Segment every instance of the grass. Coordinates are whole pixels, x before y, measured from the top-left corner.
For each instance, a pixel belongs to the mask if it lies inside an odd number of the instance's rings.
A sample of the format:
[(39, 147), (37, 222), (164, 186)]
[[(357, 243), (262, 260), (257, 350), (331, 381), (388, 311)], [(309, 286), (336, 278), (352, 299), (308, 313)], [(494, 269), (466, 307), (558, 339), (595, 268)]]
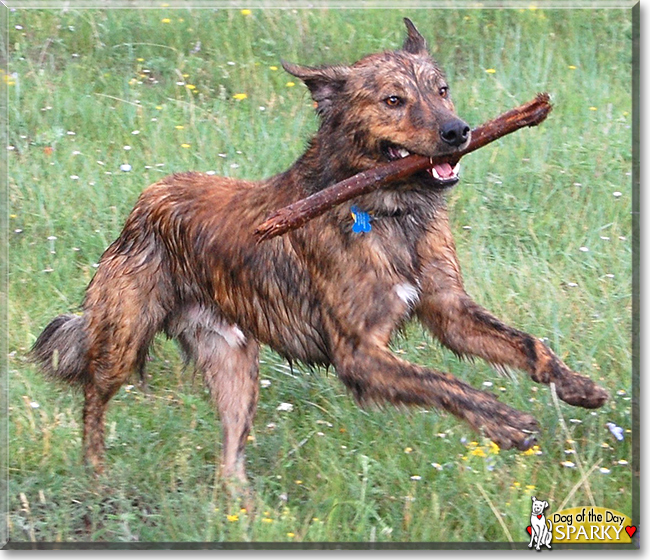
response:
[[(566, 508), (590, 503), (575, 457), (586, 470), (600, 460), (587, 482), (596, 504), (632, 515), (631, 318), (631, 12), (627, 10), (250, 10), (71, 10), (19, 10), (9, 13), (9, 65), (3, 77), (9, 88), (9, 478), (9, 533), (12, 541), (239, 542), (413, 542), (442, 543), (526, 541), (531, 494), (548, 500), (552, 512), (578, 484)], [(141, 189), (172, 171), (198, 170), (255, 180), (284, 170), (301, 152), (317, 124), (306, 89), (281, 70), (280, 58), (305, 64), (350, 63), (369, 52), (399, 47), (405, 33), (400, 19), (408, 14), (430, 40), (434, 56), (447, 71), (458, 113), (474, 126), (544, 90), (551, 92), (556, 109), (539, 129), (518, 133), (466, 158), (461, 184), (449, 195), (451, 218), (468, 291), (482, 304), (512, 325), (545, 338), (568, 365), (593, 377), (610, 390), (612, 399), (598, 412), (554, 405), (549, 390), (518, 374), (513, 380), (503, 379), (485, 363), (460, 362), (415, 324), (394, 342), (395, 351), (409, 359), (453, 373), (515, 407), (533, 412), (542, 427), (539, 455), (496, 450), (452, 417), (434, 410), (359, 409), (332, 372), (291, 370), (276, 354), (263, 350), (261, 402), (247, 454), (257, 512), (253, 520), (215, 486), (215, 465), (220, 449), (219, 424), (199, 378), (184, 370), (174, 344), (157, 338), (148, 367), (149, 387), (125, 386), (111, 403), (107, 424), (108, 474), (96, 483), (81, 467), (80, 395), (47, 381), (26, 361), (26, 352), (52, 316), (78, 308), (101, 253), (118, 234)], [(624, 442), (612, 438), (605, 423), (612, 422), (626, 430)], [(281, 402), (294, 405), (291, 411), (277, 410)], [(559, 419), (567, 421), (569, 442)]]

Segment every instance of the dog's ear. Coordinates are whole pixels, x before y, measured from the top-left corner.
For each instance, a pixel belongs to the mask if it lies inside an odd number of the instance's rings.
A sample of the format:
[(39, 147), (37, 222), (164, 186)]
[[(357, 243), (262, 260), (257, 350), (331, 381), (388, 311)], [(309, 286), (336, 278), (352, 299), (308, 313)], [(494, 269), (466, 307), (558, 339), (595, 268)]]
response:
[(301, 66), (289, 63), (285, 61), (281, 61), (283, 67), (287, 72), (303, 81), (309, 89), (314, 100), (317, 104), (317, 109), (320, 115), (324, 114), (333, 103), (337, 94), (341, 92), (350, 73), (350, 67), (338, 65), (333, 66), (313, 67)]
[(531, 497), (531, 498), (534, 503), (536, 501), (536, 497), (534, 496)]
[(406, 26), (408, 34), (403, 45), (402, 50), (403, 50), (412, 54), (424, 54), (428, 53), (428, 49), (426, 41), (409, 18), (404, 18), (404, 22)]
[(549, 505), (548, 502), (544, 501), (543, 504), (544, 504), (544, 508), (545, 510), (548, 506)]

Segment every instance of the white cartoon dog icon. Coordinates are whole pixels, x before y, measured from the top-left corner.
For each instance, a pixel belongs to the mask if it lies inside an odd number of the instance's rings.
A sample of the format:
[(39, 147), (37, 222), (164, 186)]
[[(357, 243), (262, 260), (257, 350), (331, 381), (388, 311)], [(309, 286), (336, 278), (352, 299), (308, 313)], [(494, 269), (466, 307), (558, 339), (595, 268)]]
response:
[(549, 549), (551, 549), (552, 532), (552, 522), (549, 520), (547, 525), (545, 516), (543, 512), (548, 506), (548, 502), (537, 500), (534, 495), (532, 498), (532, 511), (530, 520), (531, 526), (531, 539), (528, 547), (532, 548), (534, 541), (536, 550), (540, 551), (540, 546), (544, 545)]

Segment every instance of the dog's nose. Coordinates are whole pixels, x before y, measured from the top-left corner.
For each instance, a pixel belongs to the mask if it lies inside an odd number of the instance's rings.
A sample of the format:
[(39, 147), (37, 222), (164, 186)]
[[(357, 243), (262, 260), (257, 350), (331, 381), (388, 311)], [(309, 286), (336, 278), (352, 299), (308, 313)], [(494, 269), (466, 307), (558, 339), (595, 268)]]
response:
[(463, 121), (459, 119), (453, 119), (447, 122), (440, 128), (440, 136), (444, 142), (452, 146), (457, 147), (463, 144), (468, 140), (470, 133), (470, 127)]

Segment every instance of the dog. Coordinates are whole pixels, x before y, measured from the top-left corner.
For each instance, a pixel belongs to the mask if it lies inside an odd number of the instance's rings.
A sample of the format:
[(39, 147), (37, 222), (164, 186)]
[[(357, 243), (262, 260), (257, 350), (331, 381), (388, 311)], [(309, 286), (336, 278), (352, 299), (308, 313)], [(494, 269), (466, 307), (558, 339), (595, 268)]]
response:
[[(149, 346), (158, 331), (178, 341), (185, 357), (202, 373), (221, 420), (223, 439), (220, 473), (226, 479), (245, 482), (244, 449), (258, 402), (258, 345), (266, 344), (288, 360), (331, 367), (359, 403), (381, 402), (439, 408), (454, 414), (503, 448), (530, 449), (539, 426), (529, 413), (518, 411), (446, 373), (406, 362), (389, 351), (390, 338), (410, 319), (419, 319), (441, 343), (460, 356), (478, 356), (499, 367), (522, 369), (538, 383), (554, 383), (561, 400), (590, 409), (604, 404), (608, 393), (585, 376), (571, 371), (541, 340), (504, 324), (472, 300), (465, 290), (447, 213), (445, 193), (459, 181), (458, 168), (442, 163), (354, 200), (355, 215), (351, 203), (343, 204), (284, 236), (257, 244), (253, 231), (274, 211), (362, 171), (408, 155), (455, 154), (470, 142), (470, 127), (457, 116), (444, 73), (430, 55), (426, 41), (410, 20), (405, 19), (407, 35), (401, 49), (368, 55), (352, 65), (309, 67), (283, 62), (284, 69), (307, 84), (321, 123), (303, 155), (286, 171), (259, 183), (191, 172), (172, 175), (144, 189), (119, 236), (104, 253), (85, 294), (81, 314), (60, 315), (44, 328), (31, 353), (45, 373), (83, 388), (83, 443), (85, 462), (99, 474), (104, 464), (104, 415), (110, 399), (133, 372), (143, 371)], [(353, 228), (362, 212), (371, 219), (369, 226)]]
[(540, 551), (540, 546), (544, 545), (549, 549), (551, 549), (552, 531), (552, 524), (550, 520), (548, 522), (548, 526), (543, 512), (548, 506), (548, 502), (537, 500), (535, 496), (532, 496), (532, 511), (530, 520), (531, 524), (531, 538), (528, 547), (532, 548), (534, 543), (537, 551)]

